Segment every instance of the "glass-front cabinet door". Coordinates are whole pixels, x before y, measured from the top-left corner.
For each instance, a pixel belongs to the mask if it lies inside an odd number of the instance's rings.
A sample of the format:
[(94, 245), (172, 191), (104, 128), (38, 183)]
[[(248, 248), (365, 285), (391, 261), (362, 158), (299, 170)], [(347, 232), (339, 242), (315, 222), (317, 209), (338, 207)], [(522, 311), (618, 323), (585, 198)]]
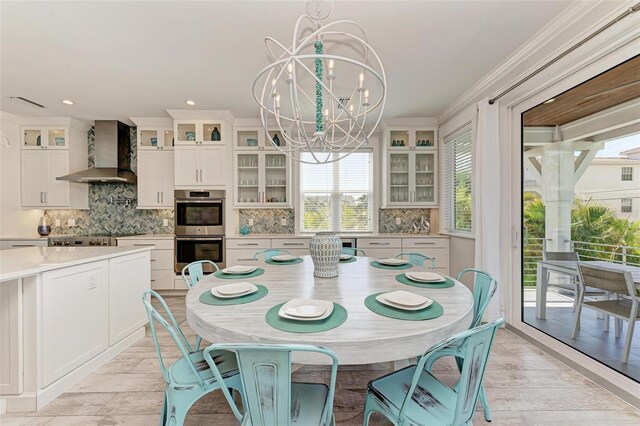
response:
[(434, 153), (414, 153), (415, 186), (413, 198), (413, 202), (418, 203), (435, 203), (435, 168), (436, 162)]
[(390, 153), (388, 156), (388, 168), (389, 172), (388, 177), (388, 200), (390, 205), (402, 205), (409, 204), (411, 191), (410, 186), (410, 153), (406, 153)]
[(236, 161), (237, 178), (236, 183), (237, 190), (236, 193), (236, 204), (247, 205), (256, 205), (261, 203), (262, 192), (260, 188), (261, 185), (260, 178), (261, 157), (259, 153), (247, 153), (245, 154), (237, 154)]
[(22, 127), (22, 149), (68, 149), (68, 129), (63, 127)]
[(286, 204), (288, 201), (287, 180), (287, 157), (283, 154), (265, 154), (264, 166), (264, 204), (271, 203)]

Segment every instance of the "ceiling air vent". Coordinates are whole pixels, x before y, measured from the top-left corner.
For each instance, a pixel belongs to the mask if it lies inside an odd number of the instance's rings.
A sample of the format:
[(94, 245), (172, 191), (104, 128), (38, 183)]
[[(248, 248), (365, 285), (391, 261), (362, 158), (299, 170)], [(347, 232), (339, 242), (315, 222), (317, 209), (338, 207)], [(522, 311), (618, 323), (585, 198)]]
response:
[(26, 98), (20, 96), (14, 97), (16, 96), (12, 96), (11, 99), (17, 99), (30, 104), (41, 108), (45, 108), (45, 106)]

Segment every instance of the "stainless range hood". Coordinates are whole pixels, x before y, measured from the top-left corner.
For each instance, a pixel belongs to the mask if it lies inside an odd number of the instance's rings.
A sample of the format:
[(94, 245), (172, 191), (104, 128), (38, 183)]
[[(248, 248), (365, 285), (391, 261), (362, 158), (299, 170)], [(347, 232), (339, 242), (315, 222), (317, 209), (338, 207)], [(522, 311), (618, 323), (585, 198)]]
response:
[(55, 178), (59, 180), (86, 183), (120, 183), (137, 184), (137, 178), (131, 169), (130, 126), (115, 120), (95, 120), (95, 167), (78, 172)]

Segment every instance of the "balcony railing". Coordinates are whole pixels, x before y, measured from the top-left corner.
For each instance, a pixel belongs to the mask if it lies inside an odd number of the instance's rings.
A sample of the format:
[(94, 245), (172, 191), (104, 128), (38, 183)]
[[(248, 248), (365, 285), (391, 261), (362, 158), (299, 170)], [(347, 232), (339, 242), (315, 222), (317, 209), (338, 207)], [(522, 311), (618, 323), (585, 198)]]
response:
[[(586, 261), (595, 260), (601, 260), (640, 267), (640, 247), (630, 246), (624, 246), (596, 243), (581, 241), (565, 241), (569, 243), (572, 250), (578, 253), (580, 260)], [(537, 263), (543, 259), (542, 255), (545, 245), (546, 239), (540, 238), (531, 238), (525, 237), (523, 247), (524, 254), (523, 263), (523, 284), (526, 286), (536, 286)]]

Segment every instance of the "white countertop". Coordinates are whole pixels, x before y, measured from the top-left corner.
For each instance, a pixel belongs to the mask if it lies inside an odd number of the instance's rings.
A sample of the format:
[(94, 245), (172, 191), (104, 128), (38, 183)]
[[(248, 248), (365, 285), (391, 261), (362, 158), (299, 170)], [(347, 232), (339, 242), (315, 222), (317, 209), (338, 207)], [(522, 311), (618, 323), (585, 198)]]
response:
[(6, 237), (0, 237), (0, 241), (24, 241), (43, 240), (47, 241), (48, 237), (49, 236), (44, 236), (35, 235), (31, 236), (27, 236)]
[(145, 234), (141, 235), (133, 235), (129, 236), (117, 237), (117, 240), (135, 240), (142, 239), (149, 240), (147, 239), (166, 240), (173, 240), (175, 236), (173, 235), (175, 234)]
[[(337, 234), (342, 238), (418, 238), (442, 238), (446, 239), (449, 238), (447, 235), (437, 234), (401, 233), (374, 233), (370, 234)], [(281, 239), (292, 238), (311, 238), (314, 234), (249, 234), (245, 235), (237, 234), (229, 234), (226, 239), (262, 238)]]
[(32, 247), (0, 251), (0, 281), (11, 280), (48, 271), (91, 262), (149, 250), (152, 247), (114, 247)]

